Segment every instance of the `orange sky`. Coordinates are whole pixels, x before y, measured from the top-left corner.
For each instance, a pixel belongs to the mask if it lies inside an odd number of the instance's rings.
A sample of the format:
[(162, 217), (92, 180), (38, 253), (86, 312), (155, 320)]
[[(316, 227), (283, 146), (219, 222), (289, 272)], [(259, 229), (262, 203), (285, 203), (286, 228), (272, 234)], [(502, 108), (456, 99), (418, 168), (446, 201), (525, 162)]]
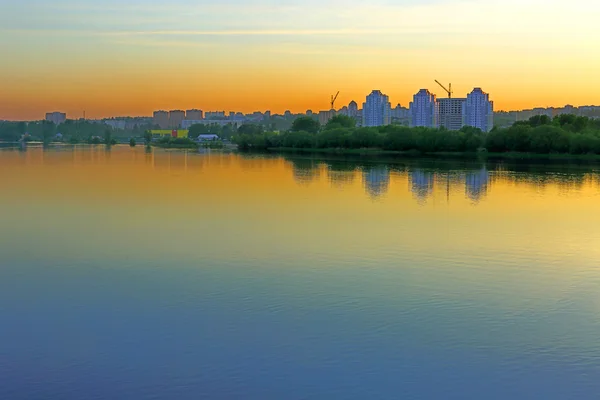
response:
[(378, 89), (389, 95), (392, 103), (407, 106), (413, 94), (425, 87), (441, 96), (445, 93), (434, 83), (434, 79), (453, 84), (455, 96), (463, 96), (477, 86), (489, 92), (497, 110), (553, 106), (599, 104), (600, 83), (596, 75), (600, 67), (597, 45), (600, 40), (600, 30), (596, 29), (600, 5), (592, 0), (542, 1), (401, 0), (392, 5), (383, 0), (369, 2), (347, 1), (269, 2), (230, 0), (215, 4), (204, 1), (179, 0), (158, 6), (137, 0), (125, 5), (109, 0), (100, 5), (90, 0), (62, 0), (55, 4), (27, 0), (14, 4), (0, 3), (0, 52), (4, 55), (0, 68), (0, 119), (40, 119), (47, 111), (62, 110), (74, 118), (82, 116), (84, 109), (88, 118), (128, 115), (151, 115), (153, 110), (199, 108), (203, 110), (295, 112), (328, 109), (331, 94), (339, 90), (338, 108), (354, 99), (360, 104), (371, 90)]

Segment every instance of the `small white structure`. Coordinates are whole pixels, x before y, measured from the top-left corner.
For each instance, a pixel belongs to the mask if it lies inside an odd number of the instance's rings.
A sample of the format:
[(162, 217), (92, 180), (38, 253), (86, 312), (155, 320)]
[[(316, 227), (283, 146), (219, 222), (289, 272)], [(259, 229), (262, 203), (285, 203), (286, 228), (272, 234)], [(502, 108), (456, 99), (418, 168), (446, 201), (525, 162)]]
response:
[(219, 139), (218, 135), (214, 134), (200, 134), (197, 139), (199, 142), (208, 141), (214, 141)]

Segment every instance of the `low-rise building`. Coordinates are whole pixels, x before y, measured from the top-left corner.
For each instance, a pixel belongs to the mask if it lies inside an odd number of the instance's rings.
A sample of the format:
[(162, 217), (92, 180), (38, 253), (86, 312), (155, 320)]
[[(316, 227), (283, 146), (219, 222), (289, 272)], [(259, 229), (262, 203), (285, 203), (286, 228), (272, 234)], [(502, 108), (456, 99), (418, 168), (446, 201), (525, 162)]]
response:
[(219, 136), (215, 134), (200, 134), (197, 139), (197, 141), (203, 142), (208, 141), (214, 141), (219, 140)]
[(66, 113), (58, 112), (51, 112), (46, 114), (45, 119), (47, 121), (52, 122), (57, 125), (64, 123), (66, 120)]

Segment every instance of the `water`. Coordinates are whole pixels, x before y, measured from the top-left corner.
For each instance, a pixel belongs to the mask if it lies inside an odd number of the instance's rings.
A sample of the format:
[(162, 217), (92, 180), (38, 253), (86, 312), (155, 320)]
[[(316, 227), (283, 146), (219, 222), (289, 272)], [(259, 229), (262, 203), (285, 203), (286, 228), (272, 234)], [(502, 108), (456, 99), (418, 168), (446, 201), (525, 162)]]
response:
[(595, 165), (545, 165), (418, 160), (371, 163), (340, 159), (290, 158), (155, 151), (117, 146), (108, 151), (101, 148), (0, 150), (0, 399), (478, 399), (593, 399), (600, 393), (600, 176)]

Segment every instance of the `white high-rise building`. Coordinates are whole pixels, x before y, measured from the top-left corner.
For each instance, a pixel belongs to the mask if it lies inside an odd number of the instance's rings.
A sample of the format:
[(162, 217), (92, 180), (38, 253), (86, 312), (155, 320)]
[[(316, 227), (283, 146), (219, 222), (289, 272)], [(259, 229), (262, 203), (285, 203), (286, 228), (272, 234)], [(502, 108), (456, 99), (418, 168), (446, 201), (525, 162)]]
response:
[(489, 100), (489, 94), (482, 91), (482, 88), (475, 88), (471, 93), (467, 95), (465, 111), (465, 125), (475, 127), (480, 129), (484, 132), (489, 132), (493, 127), (493, 102)]
[(358, 118), (359, 116), (358, 110), (358, 106), (356, 102), (355, 101), (351, 101), (348, 106), (348, 116), (354, 118)]
[(410, 103), (411, 126), (416, 127), (437, 127), (439, 109), (435, 94), (426, 89), (422, 89), (413, 96), (413, 102)]
[(390, 117), (391, 105), (388, 96), (383, 94), (378, 90), (373, 90), (370, 95), (367, 96), (366, 101), (363, 105), (363, 126), (370, 127), (388, 125), (391, 123), (391, 115)]

